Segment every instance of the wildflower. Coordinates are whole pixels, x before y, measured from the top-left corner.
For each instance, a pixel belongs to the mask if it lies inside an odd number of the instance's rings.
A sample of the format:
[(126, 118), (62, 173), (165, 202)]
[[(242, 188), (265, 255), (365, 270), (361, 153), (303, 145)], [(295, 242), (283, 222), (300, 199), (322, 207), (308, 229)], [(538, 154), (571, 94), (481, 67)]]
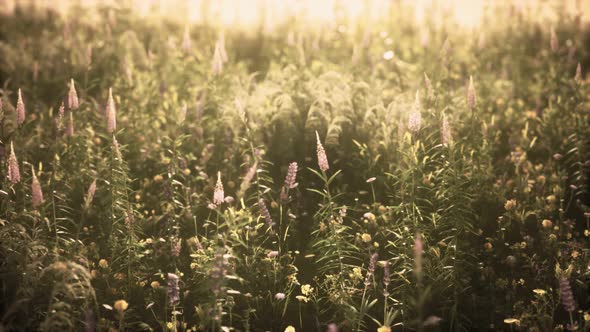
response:
[(303, 295), (307, 296), (311, 295), (314, 290), (312, 286), (308, 284), (305, 284), (301, 286), (301, 291)]
[(578, 62), (576, 69), (575, 76), (575, 80), (576, 82), (580, 82), (582, 79), (582, 70), (580, 62)]
[(109, 133), (113, 133), (116, 129), (116, 109), (112, 93), (112, 88), (109, 88), (109, 92), (106, 109), (105, 112), (107, 124), (107, 130)]
[(32, 168), (32, 182), (31, 186), (32, 198), (32, 202), (33, 208), (36, 208), (40, 206), (43, 202), (43, 193), (41, 187), (41, 186), (36, 175), (33, 166)]
[(158, 289), (160, 287), (160, 283), (157, 281), (152, 281), (150, 285), (153, 289)]
[(309, 298), (305, 296), (301, 295), (297, 295), (299, 296), (296, 296), (296, 298), (298, 301), (307, 303), (309, 300)]
[(68, 122), (66, 128), (66, 136), (71, 137), (74, 135), (74, 129), (73, 114), (71, 111), (69, 114)]
[(416, 92), (415, 100), (411, 113), (409, 114), (408, 125), (408, 129), (412, 132), (416, 132), (420, 130), (421, 126), (422, 119), (420, 111), (419, 91)]
[(389, 262), (386, 261), (383, 267), (383, 286), (384, 284), (383, 291), (383, 295), (386, 299), (389, 295), (389, 293), (387, 289), (389, 284), (390, 284), (390, 267)]
[(561, 296), (562, 303), (563, 305), (565, 310), (571, 313), (571, 312), (575, 311), (576, 305), (570, 284), (568, 280), (565, 276), (561, 276), (559, 279), (560, 292)]
[(261, 198), (260, 198), (258, 203), (261, 215), (265, 218), (265, 220), (271, 231), (272, 233), (272, 227), (274, 224), (271, 217), (270, 213), (263, 199)]
[(179, 123), (183, 123), (185, 121), (188, 109), (186, 102), (183, 102), (180, 110), (179, 119)]
[(121, 315), (126, 311), (128, 307), (128, 303), (124, 300), (117, 300), (114, 304), (113, 308), (121, 314)]
[(94, 198), (94, 197), (96, 190), (96, 179), (94, 179), (92, 183), (91, 183), (89, 187), (85, 198), (84, 206), (87, 210), (88, 209)]
[(551, 31), (550, 44), (551, 49), (553, 52), (557, 52), (559, 48), (559, 43), (558, 38), (556, 34), (554, 29), (552, 27)]
[(270, 251), (267, 255), (267, 257), (273, 259), (271, 258), (276, 258), (279, 254), (279, 252), (277, 251)]
[(504, 205), (504, 208), (508, 211), (514, 210), (516, 208), (517, 202), (515, 199), (509, 199), (511, 200), (507, 200)]
[(476, 92), (475, 90), (472, 76), (470, 76), (470, 78), (467, 95), (467, 104), (469, 108), (471, 110), (475, 108), (476, 104)]
[(366, 285), (364, 286), (369, 286), (370, 284), (370, 278), (373, 274), (375, 270), (376, 263), (378, 259), (379, 255), (376, 253), (374, 253), (371, 257), (369, 263), (369, 264), (365, 278), (364, 284)]
[(214, 75), (219, 75), (222, 73), (223, 69), (223, 60), (219, 43), (218, 41), (215, 46), (215, 48), (212, 63), (212, 70)]
[(65, 113), (65, 106), (63, 100), (58, 110), (59, 117), (62, 118), (63, 118), (63, 117)]
[(327, 327), (327, 328), (326, 332), (337, 332), (339, 331), (338, 326), (334, 323), (330, 323)]
[(451, 128), (446, 115), (443, 115), (443, 118), (441, 128), (441, 136), (443, 145), (446, 146), (450, 145), (452, 141), (452, 137)]
[(434, 326), (439, 324), (442, 319), (442, 318), (432, 315), (428, 317), (423, 323), (424, 326)]
[(542, 289), (533, 289), (533, 292), (538, 295), (541, 296), (545, 295), (546, 293), (546, 291)]
[(296, 187), (297, 186), (296, 179), (297, 172), (298, 168), (298, 164), (295, 162), (293, 162), (289, 164), (288, 171), (285, 180), (284, 186), (288, 189), (292, 189)]
[(16, 108), (16, 112), (17, 116), (16, 120), (18, 125), (24, 123), (25, 119), (25, 105), (22, 97), (21, 90), (19, 87), (18, 92), (18, 98)]
[(285, 293), (276, 293), (274, 297), (275, 297), (276, 300), (281, 300), (285, 299), (286, 296)]
[(122, 155), (120, 149), (120, 147), (118, 141), (114, 135), (113, 136), (113, 150), (117, 159), (120, 161), (122, 160)]
[(391, 328), (388, 326), (384, 326), (386, 325), (379, 327), (377, 330), (377, 332), (391, 332)]
[(74, 110), (79, 108), (79, 102), (77, 94), (75, 87), (75, 84), (73, 78), (71, 79), (70, 88), (68, 94), (68, 105), (70, 110)]
[(553, 224), (551, 220), (547, 219), (544, 219), (542, 222), (542, 224), (543, 228), (548, 229), (552, 228)]
[(100, 259), (98, 264), (101, 268), (105, 269), (108, 268), (109, 265), (107, 260), (105, 259)]
[(182, 249), (182, 239), (177, 239), (179, 240), (174, 239), (173, 238), (171, 242), (172, 244), (171, 251), (171, 255), (175, 257), (179, 257), (181, 249)]
[(376, 219), (376, 215), (371, 212), (367, 212), (365, 213), (364, 213), (363, 217), (368, 220), (371, 221), (375, 221)]
[(376, 179), (376, 177), (372, 177), (368, 179), (367, 178), (366, 183), (371, 183), (375, 181)]
[(11, 149), (10, 154), (8, 160), (8, 180), (13, 184), (20, 182), (20, 172), (19, 168), (18, 161), (14, 152), (13, 143), (11, 140)]
[(284, 332), (296, 332), (296, 330), (293, 326), (289, 326), (285, 328)]
[(550, 204), (555, 204), (557, 201), (557, 197), (554, 195), (550, 195), (546, 197), (547, 202)]
[(370, 234), (365, 233), (364, 232), (361, 236), (362, 241), (366, 243), (371, 242), (372, 240), (372, 238)]
[(321, 171), (324, 172), (328, 170), (329, 169), (329, 165), (327, 157), (323, 146), (320, 140), (320, 138), (318, 133), (316, 130), (317, 148), (317, 154), (318, 164)]
[(423, 245), (421, 235), (420, 233), (416, 233), (414, 245), (414, 262), (415, 268), (414, 270), (417, 275), (420, 275), (422, 268), (422, 257)]
[(224, 201), (225, 196), (224, 193), (224, 189), (223, 184), (221, 180), (221, 174), (222, 173), (218, 172), (218, 178), (215, 186), (213, 200), (213, 204), (218, 205), (222, 204)]
[(168, 282), (167, 289), (167, 293), (169, 301), (169, 303), (173, 306), (177, 305), (180, 300), (179, 294), (179, 278), (176, 274), (170, 273), (168, 273), (167, 276)]

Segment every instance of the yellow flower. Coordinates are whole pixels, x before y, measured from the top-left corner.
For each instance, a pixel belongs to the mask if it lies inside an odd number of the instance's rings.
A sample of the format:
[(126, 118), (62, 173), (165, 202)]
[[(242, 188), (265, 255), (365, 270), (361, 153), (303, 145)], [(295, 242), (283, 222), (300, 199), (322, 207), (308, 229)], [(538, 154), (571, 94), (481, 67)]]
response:
[(546, 197), (547, 202), (550, 204), (555, 204), (557, 201), (557, 199), (555, 195), (550, 195)]
[(308, 296), (312, 293), (314, 289), (309, 284), (305, 284), (301, 286), (301, 291), (303, 295)]
[(160, 283), (157, 281), (152, 281), (150, 285), (153, 289), (156, 289), (160, 287)]
[(370, 234), (366, 233), (363, 233), (361, 236), (362, 241), (366, 243), (367, 243), (371, 242), (372, 238)]
[(285, 328), (284, 332), (296, 332), (296, 330), (293, 326), (289, 326)]
[(584, 321), (590, 321), (590, 313), (586, 312), (585, 312), (583, 317)]
[(533, 292), (538, 295), (541, 296), (545, 295), (546, 293), (546, 291), (542, 289), (533, 289)]
[(114, 304), (114, 309), (118, 311), (121, 315), (124, 311), (126, 311), (128, 307), (128, 303), (124, 300), (117, 300)]
[(512, 210), (516, 207), (517, 203), (518, 202), (514, 199), (511, 199), (506, 201), (504, 206), (507, 211), (511, 211)]
[(108, 266), (108, 261), (105, 259), (100, 259), (98, 264), (100, 264), (98, 265), (102, 268), (107, 268)]
[(161, 182), (163, 180), (163, 176), (159, 174), (157, 176), (156, 174), (153, 178), (154, 182)]
[(382, 326), (378, 328), (377, 331), (378, 332), (391, 332), (391, 328), (388, 326)]
[(305, 296), (302, 295), (298, 295), (297, 297), (296, 295), (296, 299), (303, 302), (307, 303), (309, 300), (309, 298)]

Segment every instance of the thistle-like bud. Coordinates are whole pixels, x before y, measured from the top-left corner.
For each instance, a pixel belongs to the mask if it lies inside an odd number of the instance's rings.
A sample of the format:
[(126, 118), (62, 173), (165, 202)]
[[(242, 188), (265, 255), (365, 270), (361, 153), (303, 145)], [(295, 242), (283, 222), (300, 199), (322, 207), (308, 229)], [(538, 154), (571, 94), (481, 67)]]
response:
[(447, 115), (443, 115), (443, 118), (441, 128), (441, 137), (443, 145), (446, 146), (450, 145), (452, 142), (452, 136), (451, 127), (448, 121)]
[(318, 164), (321, 171), (324, 172), (328, 170), (329, 169), (329, 165), (325, 150), (320, 140), (319, 134), (316, 130), (317, 148), (317, 154)]
[(576, 307), (576, 303), (574, 298), (570, 284), (567, 278), (562, 276), (559, 280), (560, 291), (562, 303), (566, 311), (571, 313), (575, 311)]
[(216, 205), (220, 205), (225, 202), (224, 201), (225, 196), (224, 193), (224, 189), (223, 184), (221, 180), (221, 174), (222, 173), (218, 172), (218, 176), (214, 191), (213, 202)]
[(68, 121), (66, 128), (66, 136), (71, 137), (74, 135), (74, 127), (73, 114), (70, 110), (69, 114)]
[(109, 93), (105, 113), (107, 124), (107, 130), (109, 133), (113, 133), (116, 129), (116, 111), (115, 104), (112, 93), (112, 88), (109, 88)]
[(96, 179), (94, 179), (92, 183), (90, 185), (87, 191), (87, 193), (84, 200), (84, 208), (87, 209), (89, 208), (94, 198), (97, 186), (96, 183)]
[(576, 69), (575, 76), (575, 80), (576, 82), (580, 82), (582, 79), (582, 70), (580, 62), (578, 62)]
[(11, 143), (11, 147), (10, 154), (8, 160), (8, 180), (13, 184), (19, 183), (21, 178), (20, 176), (20, 172), (18, 163), (14, 150), (12, 140)]
[(35, 208), (40, 207), (44, 200), (43, 195), (43, 194), (40, 183), (38, 180), (37, 176), (36, 176), (34, 168), (32, 166), (32, 181), (31, 186), (32, 200), (32, 204), (33, 208)]
[(420, 106), (419, 91), (418, 92), (417, 90), (414, 104), (408, 118), (408, 130), (409, 130), (414, 133), (419, 131), (421, 127), (422, 119), (420, 110)]
[(470, 76), (470, 79), (467, 94), (467, 104), (470, 109), (474, 109), (476, 105), (476, 93), (474, 85), (472, 76)]
[(551, 49), (553, 52), (557, 52), (559, 49), (559, 41), (554, 29), (552, 27), (551, 31), (550, 44)]
[(74, 110), (79, 108), (79, 102), (77, 93), (75, 88), (75, 84), (73, 79), (72, 77), (70, 84), (70, 86), (68, 96), (68, 105), (70, 110)]
[(168, 298), (170, 305), (174, 306), (178, 304), (180, 300), (179, 278), (176, 274), (170, 273), (168, 273), (167, 276), (167, 292)]
[(289, 164), (288, 171), (285, 180), (284, 186), (288, 189), (292, 189), (296, 187), (297, 186), (296, 179), (297, 172), (298, 168), (298, 164), (295, 162), (293, 162)]
[(24, 123), (25, 119), (25, 105), (23, 101), (21, 90), (19, 87), (18, 92), (18, 98), (16, 108), (17, 120), (17, 124), (21, 125), (20, 124)]

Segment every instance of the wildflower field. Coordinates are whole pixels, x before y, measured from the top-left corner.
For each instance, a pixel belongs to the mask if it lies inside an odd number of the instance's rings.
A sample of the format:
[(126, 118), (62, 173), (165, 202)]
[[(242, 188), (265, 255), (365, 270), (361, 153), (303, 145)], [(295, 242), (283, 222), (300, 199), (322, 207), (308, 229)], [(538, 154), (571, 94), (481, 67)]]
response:
[(124, 6), (77, 10), (71, 15), (23, 5), (0, 16), (0, 331), (421, 331), (590, 331), (590, 79), (590, 23), (577, 14), (560, 10), (560, 1), (550, 4), (557, 15), (550, 20), (506, 2), (485, 12), (478, 27), (466, 28), (434, 9), (418, 22), (407, 2), (394, 2), (381, 20), (350, 19), (336, 15), (328, 24), (312, 27), (296, 15), (268, 30), (262, 22), (249, 30), (220, 24), (214, 19), (193, 23), (180, 19), (145, 17)]

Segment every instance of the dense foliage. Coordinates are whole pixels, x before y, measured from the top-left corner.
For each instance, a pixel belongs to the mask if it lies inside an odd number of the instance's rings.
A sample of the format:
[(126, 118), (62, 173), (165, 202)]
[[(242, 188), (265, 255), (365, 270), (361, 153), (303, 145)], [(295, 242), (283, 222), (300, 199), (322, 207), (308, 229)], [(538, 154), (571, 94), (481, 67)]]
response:
[(401, 4), (385, 22), (342, 22), (312, 30), (295, 20), (272, 31), (221, 29), (213, 23), (186, 27), (180, 22), (139, 18), (127, 9), (97, 8), (97, 21), (81, 10), (66, 18), (51, 12), (18, 8), (14, 14), (0, 17), (0, 162), (0, 330), (173, 331), (334, 331), (588, 330), (590, 326), (589, 186), (590, 166), (590, 107), (584, 69), (590, 65), (590, 34), (578, 17), (563, 15), (551, 26), (522, 11), (491, 12), (478, 30), (462, 29), (453, 22), (428, 19), (418, 25)]

